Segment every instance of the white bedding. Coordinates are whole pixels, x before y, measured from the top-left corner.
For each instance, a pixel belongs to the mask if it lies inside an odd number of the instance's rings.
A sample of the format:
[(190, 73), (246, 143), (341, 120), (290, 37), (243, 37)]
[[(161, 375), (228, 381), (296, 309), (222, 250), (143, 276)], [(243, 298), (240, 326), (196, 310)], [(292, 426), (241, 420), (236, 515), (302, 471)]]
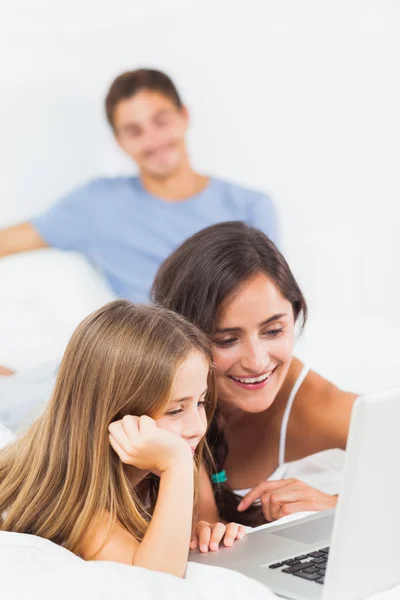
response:
[[(185, 579), (181, 580), (170, 575), (153, 572), (145, 569), (109, 562), (85, 562), (60, 546), (35, 536), (4, 532), (0, 532), (0, 597), (5, 600), (34, 600), (61, 599), (82, 600), (122, 598), (128, 598), (144, 600), (224, 600), (271, 600), (278, 597), (260, 584), (236, 572), (216, 567), (210, 567), (189, 562)], [(400, 600), (400, 586), (393, 589), (370, 597), (370, 600)]]
[[(236, 572), (216, 567), (210, 567), (189, 562), (185, 580), (181, 580), (171, 576), (110, 562), (85, 562), (67, 550), (53, 543), (36, 536), (5, 532), (0, 532), (0, 599), (5, 600), (39, 600), (56, 599), (86, 600), (119, 598), (124, 599), (132, 598), (143, 600), (221, 600), (225, 599), (234, 600), (270, 600), (278, 597), (258, 583)], [(400, 600), (400, 585), (393, 589), (370, 597), (370, 600)], [(0, 448), (10, 442), (14, 437), (11, 431), (0, 424)], [(283, 521), (303, 517), (305, 512), (280, 520)], [(260, 528), (266, 528), (272, 525), (265, 525)]]
[[(82, 318), (114, 297), (106, 282), (90, 264), (78, 253), (48, 249), (35, 252), (7, 257), (0, 260), (0, 362), (17, 370), (28, 369), (48, 361), (59, 359), (72, 332)], [(339, 318), (324, 312), (318, 318), (317, 311), (313, 308), (308, 324), (296, 347), (296, 354), (315, 370), (342, 387), (364, 393), (400, 385), (400, 362), (398, 356), (398, 341), (400, 334), (400, 326), (392, 319), (380, 321), (359, 317)], [(385, 353), (370, 353), (371, 343), (385, 348)], [(343, 331), (346, 339), (344, 344)]]
[[(63, 253), (53, 249), (30, 254), (12, 257), (0, 261), (0, 363), (24, 370), (13, 380), (4, 378), (0, 387), (0, 413), (4, 410), (0, 423), (5, 422), (15, 427), (39, 407), (38, 399), (47, 400), (53, 381), (47, 377), (48, 370), (61, 356), (64, 347), (77, 323), (87, 314), (114, 297), (103, 280), (83, 258), (73, 253)], [(58, 546), (40, 538), (0, 532), (0, 598), (24, 600), (55, 598), (137, 598), (141, 600), (166, 598), (185, 599), (267, 599), (276, 597), (260, 585), (234, 572), (189, 563), (186, 581), (169, 576), (113, 563), (85, 562)], [(303, 351), (304, 357), (312, 366), (325, 367), (316, 362), (318, 356), (326, 356), (325, 365), (338, 370), (333, 372), (335, 381), (347, 383), (343, 366), (335, 355), (329, 354), (329, 348), (341, 348), (341, 342), (335, 338), (325, 342), (326, 327), (324, 323), (322, 338), (317, 340), (316, 349), (308, 345), (308, 353)], [(347, 387), (369, 392), (370, 382), (366, 388), (365, 376), (372, 371), (364, 366), (369, 365), (359, 348), (369, 345), (362, 342), (362, 336), (357, 334), (354, 338), (358, 343), (350, 344), (353, 352), (351, 359), (343, 361), (351, 365), (352, 373)], [(398, 383), (397, 371), (391, 363), (386, 370), (387, 355), (397, 357), (396, 351), (385, 353), (385, 364), (377, 365), (374, 357), (374, 372), (379, 385), (385, 380), (387, 386)], [(391, 340), (398, 340), (398, 334), (393, 331), (385, 336), (386, 328), (381, 328), (374, 337), (385, 341), (385, 348), (395, 347)], [(373, 596), (373, 600), (400, 600), (400, 585), (393, 590)], [(321, 477), (320, 463), (307, 467), (311, 485), (315, 484), (314, 477)], [(11, 439), (11, 433), (0, 425), (0, 447)], [(291, 463), (283, 476), (299, 476), (297, 464)], [(25, 369), (40, 366), (33, 379)], [(355, 378), (353, 371), (356, 358), (359, 372)], [(340, 465), (341, 457), (337, 455), (334, 462)], [(12, 412), (8, 403), (11, 397), (13, 401)], [(328, 479), (321, 488), (333, 483)], [(336, 469), (334, 486), (338, 484)], [(347, 327), (334, 328), (340, 331)]]
[[(219, 600), (224, 599), (237, 600), (249, 597), (255, 600), (267, 600), (276, 597), (260, 584), (238, 573), (224, 569), (189, 563), (185, 580), (140, 568), (109, 562), (86, 562), (67, 550), (47, 540), (31, 535), (6, 532), (0, 532), (0, 599), (5, 600), (46, 600), (61, 599), (82, 600), (124, 598), (133, 598), (143, 600)], [(0, 424), (0, 449), (15, 438), (14, 434), (7, 428)]]
[(5, 600), (22, 600), (65, 599), (82, 600), (124, 598), (147, 600), (219, 600), (224, 599), (237, 600), (250, 597), (254, 600), (267, 600), (276, 597), (260, 584), (242, 575), (223, 569), (189, 563), (185, 580), (165, 574), (149, 571), (145, 569), (109, 562), (85, 562), (68, 551), (46, 540), (31, 535), (0, 532), (0, 597)]
[(76, 325), (88, 314), (115, 297), (106, 282), (82, 256), (74, 252), (64, 252), (53, 249), (48, 249), (7, 257), (0, 260), (0, 364), (8, 365), (16, 370), (27, 369), (60, 357)]

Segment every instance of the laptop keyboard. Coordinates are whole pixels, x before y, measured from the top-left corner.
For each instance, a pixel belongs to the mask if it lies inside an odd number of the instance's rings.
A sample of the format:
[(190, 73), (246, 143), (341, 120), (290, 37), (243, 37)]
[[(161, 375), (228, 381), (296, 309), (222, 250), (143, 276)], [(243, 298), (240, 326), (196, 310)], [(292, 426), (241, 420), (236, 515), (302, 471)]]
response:
[(329, 552), (329, 546), (321, 549), (320, 550), (297, 556), (287, 560), (270, 565), (269, 566), (270, 569), (278, 569), (283, 573), (299, 577), (306, 580), (313, 581), (319, 584), (323, 584), (325, 575)]

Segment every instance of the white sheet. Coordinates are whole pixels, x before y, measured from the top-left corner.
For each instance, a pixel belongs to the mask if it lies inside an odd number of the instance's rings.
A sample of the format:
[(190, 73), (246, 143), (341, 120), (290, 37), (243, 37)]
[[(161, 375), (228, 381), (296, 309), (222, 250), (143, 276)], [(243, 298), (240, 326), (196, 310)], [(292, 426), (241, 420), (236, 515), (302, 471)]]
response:
[[(4, 532), (0, 532), (0, 597), (5, 600), (39, 600), (56, 598), (62, 600), (83, 600), (121, 598), (133, 598), (143, 600), (221, 600), (225, 599), (234, 600), (271, 600), (278, 597), (260, 584), (236, 572), (220, 568), (188, 563), (185, 581), (172, 576), (110, 562), (85, 562), (66, 550), (48, 541), (35, 536)], [(398, 600), (400, 596), (400, 586), (370, 597), (370, 600)]]
[(20, 371), (10, 376), (0, 377), (0, 423), (6, 426), (15, 433), (19, 431), (27, 428), (43, 409), (50, 398), (56, 380), (56, 376), (60, 360), (54, 360), (29, 369)]
[(143, 600), (219, 600), (224, 599), (237, 600), (249, 597), (255, 600), (268, 600), (276, 597), (260, 584), (240, 574), (228, 570), (189, 563), (185, 580), (165, 574), (149, 571), (145, 569), (109, 562), (85, 562), (68, 551), (48, 541), (35, 536), (4, 532), (0, 532), (0, 597), (5, 600), (29, 600), (58, 599), (89, 600), (93, 599), (132, 598)]
[[(33, 535), (4, 532), (0, 532), (0, 599), (5, 600), (21, 600), (66, 599), (81, 600), (121, 598), (133, 598), (143, 600), (159, 600), (163, 599), (180, 600), (220, 600), (224, 598), (239, 600), (248, 596), (255, 600), (267, 600), (275, 596), (258, 583), (240, 574), (228, 570), (189, 563), (185, 580), (181, 580), (172, 576), (110, 562), (85, 562), (67, 550), (49, 541)], [(0, 449), (15, 438), (11, 431), (0, 424)]]
[[(109, 562), (85, 562), (64, 548), (36, 536), (5, 532), (0, 532), (0, 598), (6, 600), (23, 600), (64, 599), (83, 600), (121, 598), (133, 598), (143, 600), (179, 599), (186, 600), (243, 600), (249, 598), (253, 600), (270, 600), (278, 597), (258, 583), (236, 572), (216, 567), (210, 567), (189, 562), (185, 581), (171, 576)], [(400, 585), (393, 589), (370, 597), (370, 600), (400, 600)], [(0, 449), (14, 438), (12, 432), (0, 424)], [(300, 513), (280, 520), (282, 522), (303, 517), (306, 513)], [(271, 527), (271, 523), (256, 529)]]

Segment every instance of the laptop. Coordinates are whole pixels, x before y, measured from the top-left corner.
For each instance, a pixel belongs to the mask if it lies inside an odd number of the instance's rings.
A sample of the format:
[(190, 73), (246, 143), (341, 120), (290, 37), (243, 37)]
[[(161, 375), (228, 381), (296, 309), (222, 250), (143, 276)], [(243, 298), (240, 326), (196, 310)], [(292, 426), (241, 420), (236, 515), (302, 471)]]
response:
[(230, 548), (220, 547), (219, 552), (201, 553), (197, 550), (190, 552), (189, 561), (236, 570), (259, 581), (280, 596), (295, 600), (358, 600), (392, 587), (400, 582), (400, 388), (391, 391), (358, 398), (355, 402), (351, 419), (341, 492), (336, 509), (318, 513), (287, 523), (253, 531)]

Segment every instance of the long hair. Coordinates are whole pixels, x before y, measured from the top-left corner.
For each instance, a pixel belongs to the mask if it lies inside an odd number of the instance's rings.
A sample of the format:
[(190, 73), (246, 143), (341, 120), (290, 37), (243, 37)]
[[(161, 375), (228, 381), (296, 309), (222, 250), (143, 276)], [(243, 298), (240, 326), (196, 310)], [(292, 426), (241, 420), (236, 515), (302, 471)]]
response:
[[(270, 239), (261, 231), (242, 222), (235, 221), (218, 224), (205, 228), (188, 239), (171, 255), (161, 265), (156, 275), (152, 289), (152, 298), (154, 302), (182, 315), (196, 325), (212, 339), (220, 315), (227, 302), (238, 290), (243, 283), (258, 273), (263, 273), (269, 278), (292, 305), (295, 321), (301, 320), (303, 327), (307, 317), (307, 305), (300, 289), (284, 257)], [(214, 491), (221, 516), (228, 521), (237, 521), (252, 526), (265, 522), (260, 508), (253, 506), (246, 511), (239, 513), (236, 508), (241, 498), (235, 494), (227, 483), (214, 485)], [(207, 439), (214, 461), (217, 472), (222, 471), (229, 451), (224, 432), (224, 426), (218, 407), (208, 431)]]
[[(52, 397), (44, 412), (24, 435), (0, 452), (0, 530), (35, 534), (64, 546), (78, 555), (82, 555), (84, 537), (88, 530), (95, 532), (102, 515), (109, 513), (109, 532), (117, 520), (138, 540), (143, 538), (151, 516), (130, 484), (123, 464), (109, 444), (108, 424), (127, 415), (157, 415), (167, 406), (178, 369), (192, 350), (202, 352), (211, 367), (211, 350), (206, 336), (181, 316), (163, 308), (132, 304), (124, 300), (117, 300), (106, 305), (90, 315), (77, 327), (65, 351)], [(208, 394), (207, 419), (211, 419), (215, 404), (214, 378), (210, 369)], [(201, 459), (204, 442), (196, 448), (197, 462)]]

